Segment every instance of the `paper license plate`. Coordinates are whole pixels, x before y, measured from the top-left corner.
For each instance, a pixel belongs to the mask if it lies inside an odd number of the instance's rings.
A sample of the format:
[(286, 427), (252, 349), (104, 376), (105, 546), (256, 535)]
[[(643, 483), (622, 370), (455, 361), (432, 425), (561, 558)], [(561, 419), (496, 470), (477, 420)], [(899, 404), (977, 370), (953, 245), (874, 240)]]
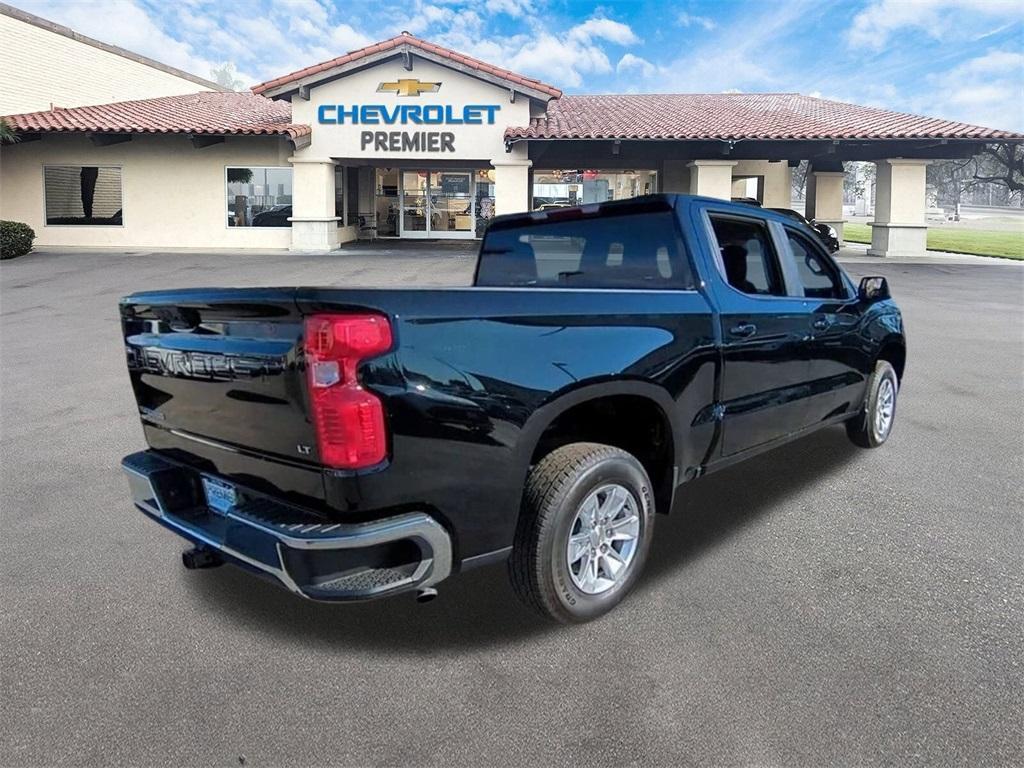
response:
[(222, 514), (228, 513), (237, 503), (237, 494), (235, 488), (225, 483), (211, 478), (203, 477), (202, 480), (205, 494), (208, 506), (214, 510)]

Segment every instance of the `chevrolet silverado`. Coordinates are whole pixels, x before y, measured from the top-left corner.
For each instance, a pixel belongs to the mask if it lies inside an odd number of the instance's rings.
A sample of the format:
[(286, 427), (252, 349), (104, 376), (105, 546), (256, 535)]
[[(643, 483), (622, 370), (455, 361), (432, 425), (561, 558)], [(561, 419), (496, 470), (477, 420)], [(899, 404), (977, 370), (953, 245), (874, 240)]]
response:
[(342, 287), (222, 288), (146, 291), (121, 300), (120, 313), (129, 373), (148, 449), (123, 458), (135, 507), (192, 544), (182, 557), (190, 569), (232, 563), (312, 600), (345, 601), (414, 591), (425, 601), (450, 574), (505, 560), (515, 593), (541, 614), (566, 623), (590, 620), (612, 609), (635, 585), (650, 548), (655, 513), (669, 513), (678, 489), (702, 476), (832, 424), (843, 424), (854, 444), (879, 447), (891, 433), (906, 356), (902, 318), (883, 277), (866, 277), (855, 286), (810, 229), (785, 215), (723, 200), (656, 194), (633, 200), (496, 217), (484, 234), (472, 287), (375, 289)]

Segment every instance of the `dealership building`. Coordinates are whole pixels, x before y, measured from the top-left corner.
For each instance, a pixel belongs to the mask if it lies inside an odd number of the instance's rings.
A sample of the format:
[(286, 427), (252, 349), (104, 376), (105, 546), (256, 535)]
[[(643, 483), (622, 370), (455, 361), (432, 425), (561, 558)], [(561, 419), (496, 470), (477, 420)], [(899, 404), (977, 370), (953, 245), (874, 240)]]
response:
[(29, 223), (42, 246), (265, 248), (323, 251), (360, 238), (454, 239), (479, 237), (493, 215), (620, 199), (656, 192), (683, 192), (722, 198), (754, 195), (765, 207), (790, 207), (792, 168), (808, 160), (806, 214), (842, 232), (842, 161), (872, 161), (878, 164), (872, 254), (899, 257), (925, 251), (925, 169), (929, 160), (972, 156), (988, 141), (1023, 139), (1020, 134), (792, 94), (564, 95), (559, 88), (405, 34), (255, 86), (250, 94), (225, 91), (210, 82), (182, 80), (177, 93), (79, 106), (59, 105), (5, 117), (21, 139), (0, 149), (0, 218)]

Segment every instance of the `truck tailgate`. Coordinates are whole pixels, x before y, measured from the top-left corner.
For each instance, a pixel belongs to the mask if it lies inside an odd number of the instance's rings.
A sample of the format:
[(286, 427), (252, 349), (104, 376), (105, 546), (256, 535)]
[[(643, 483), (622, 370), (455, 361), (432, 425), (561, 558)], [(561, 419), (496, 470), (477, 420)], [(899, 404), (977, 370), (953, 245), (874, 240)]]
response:
[(315, 431), (307, 416), (304, 378), (298, 362), (303, 320), (294, 302), (294, 289), (207, 289), (143, 293), (128, 297), (121, 302), (122, 326), (132, 386), (146, 429), (167, 432), (156, 441), (173, 445), (169, 435), (257, 455), (315, 467), (317, 460)]

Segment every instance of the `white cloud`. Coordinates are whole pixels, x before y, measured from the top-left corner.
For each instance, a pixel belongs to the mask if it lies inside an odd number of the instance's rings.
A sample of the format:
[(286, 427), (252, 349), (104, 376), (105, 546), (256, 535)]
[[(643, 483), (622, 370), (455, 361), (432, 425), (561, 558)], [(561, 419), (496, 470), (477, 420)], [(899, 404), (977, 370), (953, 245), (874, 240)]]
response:
[(373, 41), (370, 37), (354, 28), (350, 25), (345, 23), (341, 23), (333, 26), (330, 31), (329, 38), (336, 51), (333, 55), (340, 56), (349, 51), (365, 47), (373, 43)]
[(85, 4), (56, 2), (51, 0), (27, 5), (26, 10), (69, 27), (87, 36), (122, 47), (126, 49), (205, 78), (210, 78), (210, 70), (217, 66), (216, 62), (199, 54), (191, 44), (175, 38), (164, 31), (143, 7), (133, 0), (114, 0), (105, 4), (102, 13), (97, 12), (97, 7)]
[(327, 7), (317, 0), (275, 0), (275, 4), (279, 10), (284, 8), (286, 16), (299, 16), (306, 19), (322, 28), (327, 25), (329, 16)]
[(606, 44), (619, 45), (637, 44), (641, 41), (630, 26), (598, 15), (579, 23), (562, 32), (552, 29), (551, 24), (537, 17), (524, 18), (524, 32), (511, 35), (482, 35), (453, 24), (444, 32), (431, 34), (431, 39), (441, 44), (497, 65), (542, 79), (562, 87), (575, 88), (584, 84), (584, 75), (612, 73), (614, 69), (605, 48)]
[(929, 79), (930, 88), (914, 102), (913, 110), (928, 114), (1004, 130), (1024, 130), (1024, 54), (1019, 51), (992, 50), (981, 56), (969, 60), (946, 72)]
[(605, 52), (598, 46), (577, 40), (567, 39), (544, 33), (537, 37), (531, 37), (523, 41), (522, 46), (515, 53), (503, 56), (506, 66), (514, 71), (532, 74), (571, 87), (582, 86), (584, 73), (608, 73), (612, 71), (612, 66)]
[(821, 10), (819, 0), (792, 0), (785, 4), (765, 4), (759, 12), (746, 15), (743, 22), (700, 34), (695, 45), (683, 47), (684, 53), (669, 64), (658, 69), (664, 74), (662, 89), (672, 91), (716, 93), (742, 87), (747, 90), (779, 90), (784, 81), (780, 73), (786, 62), (784, 42), (799, 24), (805, 24), (810, 15)]
[(715, 21), (709, 17), (690, 14), (684, 11), (677, 14), (677, 22), (684, 27), (699, 26), (708, 31), (715, 29), (717, 25)]
[[(587, 80), (615, 72), (613, 48), (642, 42), (631, 26), (599, 12), (588, 18), (571, 20), (537, 9), (550, 0), (415, 0), (405, 5), (353, 6), (330, 0), (179, 0), (173, 4), (155, 0), (106, 0), (103, 14), (81, 0), (22, 0), (30, 11), (104, 41), (115, 44), (206, 78), (221, 63), (232, 62), (245, 87), (337, 56), (406, 30), (481, 59), (569, 88), (579, 88)], [(633, 74), (651, 72), (652, 64), (626, 58), (622, 66)]]
[(630, 53), (625, 53), (616, 66), (616, 73), (621, 74), (637, 73), (642, 77), (651, 77), (657, 70), (654, 64), (643, 58)]
[(852, 46), (880, 50), (886, 46), (891, 36), (904, 29), (917, 29), (936, 39), (964, 39), (983, 37), (992, 32), (987, 26), (1005, 20), (1024, 20), (1024, 4), (1018, 0), (874, 0), (855, 17), (846, 37)]
[(588, 42), (594, 39), (602, 39), (620, 45), (629, 45), (641, 42), (629, 25), (606, 18), (596, 17), (587, 20), (571, 28), (568, 33), (568, 38)]
[(506, 14), (514, 18), (518, 18), (530, 14), (534, 12), (534, 6), (531, 0), (490, 0), (486, 5), (489, 12), (496, 14), (501, 13)]

